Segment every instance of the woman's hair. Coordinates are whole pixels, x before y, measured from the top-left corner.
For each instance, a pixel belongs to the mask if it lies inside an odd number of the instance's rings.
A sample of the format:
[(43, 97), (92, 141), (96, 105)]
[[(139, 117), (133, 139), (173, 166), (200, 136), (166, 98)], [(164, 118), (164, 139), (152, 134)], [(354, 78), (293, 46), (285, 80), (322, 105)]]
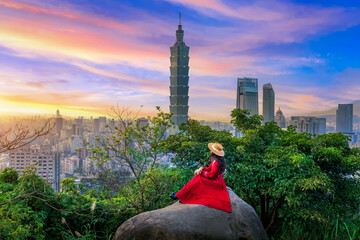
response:
[(214, 160), (220, 163), (220, 168), (221, 172), (224, 172), (226, 167), (226, 165), (225, 160), (223, 156), (219, 156), (213, 153), (211, 155), (212, 158), (213, 156)]

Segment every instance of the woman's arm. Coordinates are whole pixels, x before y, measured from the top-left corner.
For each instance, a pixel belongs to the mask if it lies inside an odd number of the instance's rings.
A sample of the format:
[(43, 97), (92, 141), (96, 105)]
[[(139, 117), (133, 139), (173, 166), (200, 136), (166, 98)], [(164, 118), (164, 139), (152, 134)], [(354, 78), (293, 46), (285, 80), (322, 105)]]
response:
[(209, 170), (211, 171), (204, 171), (204, 169), (201, 173), (201, 175), (207, 178), (212, 178), (216, 177), (217, 174), (220, 166), (220, 163), (215, 161), (211, 164), (213, 165), (210, 165)]
[(198, 168), (200, 169), (195, 170), (194, 175), (198, 175), (199, 174), (203, 171), (203, 167)]
[(202, 167), (202, 170), (205, 171), (210, 171), (211, 167), (211, 163), (209, 166), (210, 167)]

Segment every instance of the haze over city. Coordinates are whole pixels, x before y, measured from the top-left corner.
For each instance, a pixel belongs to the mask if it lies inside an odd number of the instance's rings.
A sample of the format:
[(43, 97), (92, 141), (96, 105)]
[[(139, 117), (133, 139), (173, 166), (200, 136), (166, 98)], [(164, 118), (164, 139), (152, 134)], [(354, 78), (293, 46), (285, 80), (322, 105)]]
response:
[[(25, 0), (21, 1), (1, 0), (0, 5), (0, 80), (2, 89), (0, 97), (0, 115), (37, 114), (53, 114), (59, 108), (64, 116), (97, 116), (107, 114), (112, 106), (131, 106), (135, 111), (143, 104), (143, 115), (154, 113), (157, 105), (168, 112), (169, 106), (169, 85), (170, 47), (174, 44), (179, 12), (181, 12), (185, 44), (190, 47), (189, 78), (189, 116), (196, 119), (229, 121), (230, 111), (235, 108), (237, 77), (253, 77), (259, 79), (259, 87), (270, 81), (276, 94), (275, 107), (280, 107), (286, 116), (326, 110), (337, 107), (337, 103), (351, 103), (359, 99), (360, 47), (358, 43), (360, 32), (360, 3), (356, 1), (228, 1), (213, 0), (121, 1), (47, 1)], [(259, 91), (260, 110), (263, 91)]]

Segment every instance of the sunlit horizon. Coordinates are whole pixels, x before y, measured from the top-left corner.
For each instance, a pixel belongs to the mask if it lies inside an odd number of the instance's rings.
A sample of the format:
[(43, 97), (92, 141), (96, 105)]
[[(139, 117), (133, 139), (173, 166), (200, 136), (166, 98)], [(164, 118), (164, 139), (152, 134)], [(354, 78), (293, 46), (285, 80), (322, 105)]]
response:
[[(240, 77), (254, 77), (259, 79), (259, 110), (262, 114), (262, 84), (271, 83), (275, 92), (275, 109), (281, 108), (286, 117), (317, 112), (333, 112), (339, 103), (351, 103), (359, 100), (360, 47), (356, 40), (360, 37), (360, 3), (344, 1), (273, 1), (269, 3), (262, 1), (243, 2), (226, 0), (216, 0), (198, 1), (194, 0), (134, 1), (91, 1), (74, 1), (4, 0), (0, 2), (0, 82), (2, 90), (0, 94), (0, 115), (52, 115), (58, 109), (66, 116), (77, 117), (106, 116), (114, 106), (129, 107), (135, 112), (141, 105), (141, 116), (156, 114), (155, 106), (160, 106), (165, 113), (169, 111), (169, 63), (170, 52), (169, 47), (173, 45), (178, 22), (178, 13), (182, 12), (182, 23), (185, 34), (183, 39), (190, 48), (189, 95), (189, 115), (192, 119), (215, 121), (230, 121), (230, 111), (235, 108), (236, 80)], [(360, 110), (354, 108), (354, 114), (360, 114)]]

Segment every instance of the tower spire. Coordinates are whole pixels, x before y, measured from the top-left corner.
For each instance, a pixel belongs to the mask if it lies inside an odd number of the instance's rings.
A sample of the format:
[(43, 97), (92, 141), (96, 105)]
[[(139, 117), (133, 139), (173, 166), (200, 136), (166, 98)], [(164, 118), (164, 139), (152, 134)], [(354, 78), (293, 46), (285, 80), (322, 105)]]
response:
[(181, 12), (179, 12), (179, 20), (178, 31), (177, 29), (176, 34), (177, 42), (179, 43), (183, 43), (183, 41), (184, 31), (182, 30), (181, 19)]

